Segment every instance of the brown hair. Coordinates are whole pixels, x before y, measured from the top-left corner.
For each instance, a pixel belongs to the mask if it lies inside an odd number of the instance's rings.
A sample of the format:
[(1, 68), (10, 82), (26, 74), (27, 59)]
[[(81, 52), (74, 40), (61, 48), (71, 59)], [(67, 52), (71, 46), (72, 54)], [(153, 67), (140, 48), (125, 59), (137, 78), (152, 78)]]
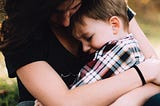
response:
[(124, 28), (128, 28), (129, 23), (128, 19), (127, 10), (128, 9), (125, 0), (82, 0), (82, 4), (79, 10), (72, 18), (71, 27), (74, 28), (76, 23), (78, 22), (83, 25), (85, 24), (83, 20), (83, 17), (86, 16), (90, 18), (94, 18), (93, 19), (106, 21), (106, 19), (110, 19), (113, 16), (117, 16), (121, 18), (123, 20)]
[(47, 26), (49, 27), (49, 22), (50, 18), (54, 11), (57, 7), (58, 6), (66, 0), (6, 0), (5, 6), (4, 8), (6, 13), (8, 17), (7, 19), (3, 21), (2, 26), (2, 28), (0, 32), (0, 51), (4, 50), (15, 51), (12, 49), (15, 49), (20, 46), (25, 45), (30, 42), (30, 41), (34, 36), (32, 35), (37, 35), (37, 33), (41, 33), (40, 30), (40, 28)]

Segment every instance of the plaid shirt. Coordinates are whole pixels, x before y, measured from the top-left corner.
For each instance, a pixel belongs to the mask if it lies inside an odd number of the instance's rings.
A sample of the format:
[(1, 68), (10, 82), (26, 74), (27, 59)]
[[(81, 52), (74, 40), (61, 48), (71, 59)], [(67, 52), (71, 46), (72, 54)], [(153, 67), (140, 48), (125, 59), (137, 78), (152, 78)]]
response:
[(86, 64), (80, 71), (79, 75), (77, 79), (74, 84), (73, 83), (72, 89), (78, 86), (91, 83), (102, 79), (110, 77), (112, 75), (116, 75), (127, 70), (132, 67), (132, 66), (141, 62), (144, 61), (144, 57), (139, 48), (138, 42), (137, 41), (132, 34), (129, 34), (129, 35), (123, 38), (116, 41), (111, 41), (106, 43), (101, 49), (96, 51), (94, 59)]

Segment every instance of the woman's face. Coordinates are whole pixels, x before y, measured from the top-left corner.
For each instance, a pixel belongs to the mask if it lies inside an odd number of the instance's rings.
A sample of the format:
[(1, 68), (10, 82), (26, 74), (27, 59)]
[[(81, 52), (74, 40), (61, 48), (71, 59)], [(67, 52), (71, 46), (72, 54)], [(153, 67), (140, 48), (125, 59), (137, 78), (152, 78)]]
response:
[(58, 25), (66, 27), (70, 25), (70, 19), (73, 14), (78, 10), (81, 5), (81, 0), (65, 0), (61, 5), (57, 7), (52, 15), (51, 20), (52, 23)]

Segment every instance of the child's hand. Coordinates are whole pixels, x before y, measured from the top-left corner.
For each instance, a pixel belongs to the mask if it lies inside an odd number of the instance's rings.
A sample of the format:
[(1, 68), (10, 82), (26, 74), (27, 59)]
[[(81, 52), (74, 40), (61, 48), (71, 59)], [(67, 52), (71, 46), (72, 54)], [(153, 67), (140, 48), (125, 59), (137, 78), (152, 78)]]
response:
[(151, 63), (149, 64), (153, 64), (156, 65), (152, 67), (151, 71), (157, 71), (158, 73), (156, 75), (154, 81), (153, 79), (153, 83), (158, 84), (156, 85), (160, 85), (160, 59), (152, 59)]
[(35, 100), (35, 102), (34, 106), (44, 106), (42, 103), (37, 100)]

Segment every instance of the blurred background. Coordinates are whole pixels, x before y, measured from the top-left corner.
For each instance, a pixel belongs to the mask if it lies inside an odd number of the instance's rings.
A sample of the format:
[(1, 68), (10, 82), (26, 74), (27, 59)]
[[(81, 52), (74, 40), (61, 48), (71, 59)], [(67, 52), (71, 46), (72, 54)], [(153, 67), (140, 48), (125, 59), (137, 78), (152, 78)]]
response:
[[(160, 0), (128, 0), (128, 5), (136, 12), (136, 16), (137, 21), (144, 32), (146, 36), (147, 36), (154, 48), (158, 55), (160, 56), (160, 7), (159, 9), (160, 4)], [(15, 106), (16, 102), (17, 104), (18, 97), (17, 88), (16, 79), (12, 79), (8, 78), (7, 71), (7, 70), (5, 67), (4, 58), (2, 54), (0, 52), (0, 106)], [(6, 15), (5, 16), (5, 12), (3, 8), (4, 6), (5, 0), (0, 0), (0, 23), (3, 21)]]

